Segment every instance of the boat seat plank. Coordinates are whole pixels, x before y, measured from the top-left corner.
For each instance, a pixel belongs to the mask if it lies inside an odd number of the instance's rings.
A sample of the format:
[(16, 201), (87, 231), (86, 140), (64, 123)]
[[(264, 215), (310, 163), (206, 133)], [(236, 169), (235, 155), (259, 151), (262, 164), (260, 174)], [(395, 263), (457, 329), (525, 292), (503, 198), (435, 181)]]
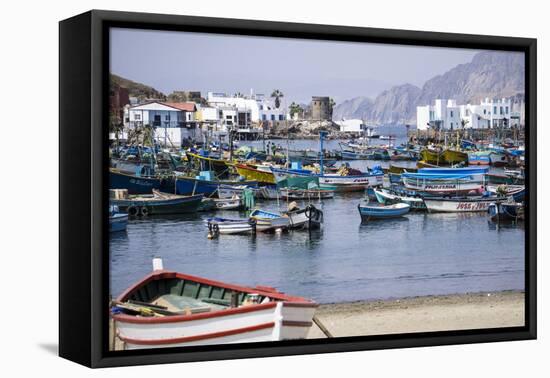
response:
[(152, 304), (165, 307), (168, 311), (176, 313), (184, 313), (188, 311), (191, 313), (196, 313), (207, 312), (226, 307), (213, 303), (207, 303), (197, 299), (188, 297), (181, 296), (170, 294), (166, 294), (157, 298)]

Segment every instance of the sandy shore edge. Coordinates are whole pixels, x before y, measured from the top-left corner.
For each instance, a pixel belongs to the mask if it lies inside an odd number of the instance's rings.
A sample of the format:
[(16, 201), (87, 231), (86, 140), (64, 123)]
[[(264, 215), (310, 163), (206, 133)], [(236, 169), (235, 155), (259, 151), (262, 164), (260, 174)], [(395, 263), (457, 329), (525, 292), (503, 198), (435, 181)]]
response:
[[(421, 332), (523, 326), (525, 321), (525, 297), (522, 291), (491, 292), (445, 295), (412, 297), (407, 298), (327, 304), (320, 305), (316, 312), (316, 317), (331, 333), (335, 337)], [(325, 335), (315, 323), (308, 333), (308, 338), (325, 338)]]

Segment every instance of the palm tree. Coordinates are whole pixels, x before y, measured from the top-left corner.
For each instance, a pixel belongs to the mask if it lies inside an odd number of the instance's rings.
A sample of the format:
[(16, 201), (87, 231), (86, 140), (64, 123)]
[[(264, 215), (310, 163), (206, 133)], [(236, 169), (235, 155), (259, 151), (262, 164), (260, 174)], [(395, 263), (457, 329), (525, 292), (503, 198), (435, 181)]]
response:
[(119, 115), (116, 111), (111, 110), (110, 113), (109, 128), (109, 132), (115, 134), (116, 144), (116, 152), (118, 155), (119, 139), (119, 134), (122, 133), (124, 127)]
[(284, 97), (284, 95), (280, 90), (276, 89), (272, 92), (271, 97), (274, 98), (275, 98), (275, 106), (278, 110), (280, 106), (281, 105), (280, 100), (280, 98)]
[(294, 102), (293, 101), (289, 107), (289, 113), (291, 118), (293, 118), (296, 113), (301, 114), (303, 111), (302, 107)]
[(238, 98), (242, 98), (245, 96), (240, 92), (236, 92), (234, 95), (234, 97)]

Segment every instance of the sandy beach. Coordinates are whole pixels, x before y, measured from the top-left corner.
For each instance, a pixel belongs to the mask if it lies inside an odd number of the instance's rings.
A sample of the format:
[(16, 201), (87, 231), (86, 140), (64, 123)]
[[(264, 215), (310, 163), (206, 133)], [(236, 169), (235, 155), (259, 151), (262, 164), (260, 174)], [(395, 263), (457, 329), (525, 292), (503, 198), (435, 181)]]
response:
[[(366, 335), (454, 330), (520, 326), (524, 326), (524, 293), (515, 291), (505, 291), (494, 293), (482, 293), (441, 296), (429, 296), (380, 301), (358, 302), (321, 305), (316, 312), (316, 316), (334, 337)], [(326, 337), (315, 323), (309, 333), (308, 338), (322, 338)]]

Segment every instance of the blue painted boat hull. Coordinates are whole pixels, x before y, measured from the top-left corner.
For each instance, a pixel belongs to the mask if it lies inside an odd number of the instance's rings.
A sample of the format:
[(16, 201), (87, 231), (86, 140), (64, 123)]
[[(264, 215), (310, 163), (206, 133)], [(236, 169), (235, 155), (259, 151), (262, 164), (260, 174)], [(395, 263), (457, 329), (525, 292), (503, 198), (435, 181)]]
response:
[(110, 189), (127, 189), (129, 194), (152, 194), (153, 189), (168, 193), (174, 193), (174, 187), (173, 180), (169, 178), (165, 179), (154, 177), (139, 177), (134, 175), (117, 172), (111, 170), (109, 174), (109, 185)]
[(199, 180), (194, 178), (188, 177), (179, 177), (176, 179), (175, 186), (176, 194), (180, 195), (199, 194), (203, 194), (206, 196), (210, 196), (215, 193), (220, 185), (246, 185), (252, 188), (257, 188), (259, 184), (255, 181), (246, 181), (242, 182), (232, 181), (215, 181)]
[(126, 214), (115, 214), (109, 217), (109, 231), (112, 232), (118, 232), (125, 231), (127, 227), (128, 219), (128, 215)]
[(489, 206), (487, 211), (492, 220), (496, 222), (501, 221), (514, 221), (519, 220), (520, 216), (519, 212), (522, 207), (522, 204), (512, 203), (493, 203), (489, 205)]
[(395, 208), (391, 206), (364, 206), (358, 205), (358, 209), (361, 216), (362, 221), (366, 221), (374, 219), (386, 219), (400, 217), (408, 213), (410, 209), (408, 205), (400, 207)]

